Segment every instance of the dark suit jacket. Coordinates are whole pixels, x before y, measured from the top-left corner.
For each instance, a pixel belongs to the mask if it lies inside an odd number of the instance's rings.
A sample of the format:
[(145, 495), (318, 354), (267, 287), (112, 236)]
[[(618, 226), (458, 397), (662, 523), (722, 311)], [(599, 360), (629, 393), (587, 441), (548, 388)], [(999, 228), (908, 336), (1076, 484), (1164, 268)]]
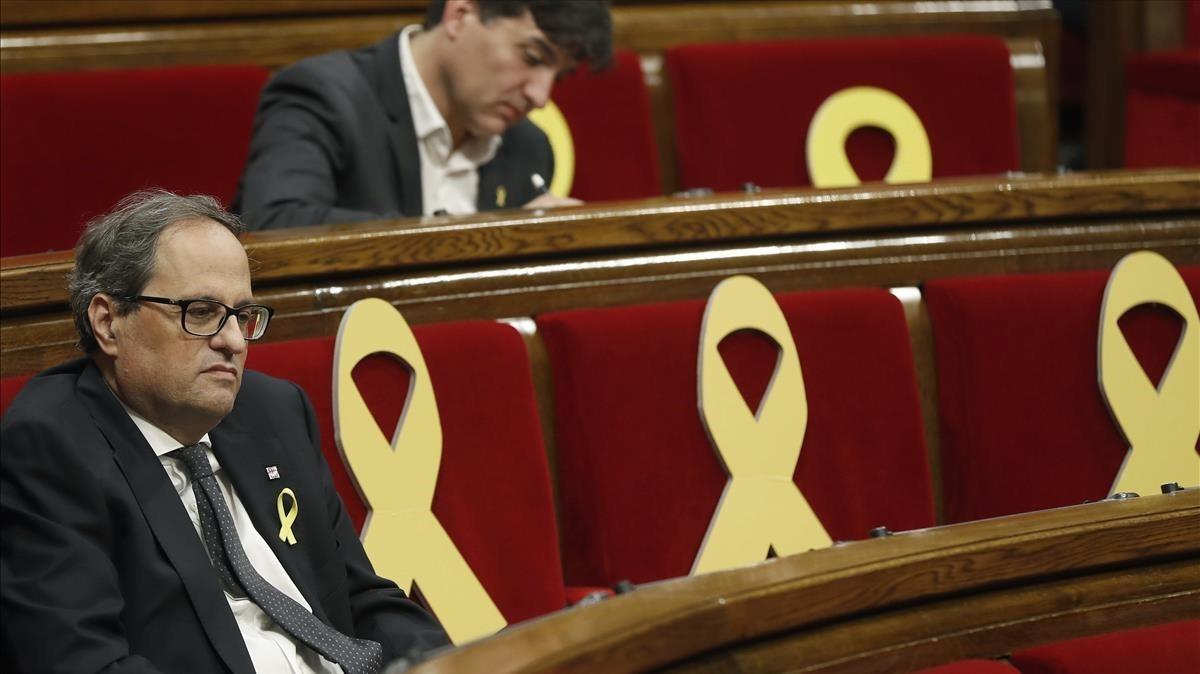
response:
[[(29, 381), (0, 423), (0, 618), (5, 672), (253, 672), (252, 662), (210, 562), (181, 501), (159, 461), (92, 363), (84, 358), (49, 370)], [(210, 434), (214, 451), (258, 529), (318, 616), (346, 634), (373, 639), (383, 643), (385, 660), (405, 655), (410, 648), (445, 644), (446, 638), (436, 623), (391, 582), (376, 576), (336, 493), (318, 443), (316, 420), (306, 397), (296, 385), (247, 370), (233, 411)], [(300, 507), (292, 527), (298, 542), (292, 547), (280, 540), (276, 496), (286, 486), (294, 491)], [(281, 478), (269, 481), (265, 467), (277, 466)]]
[[(263, 90), (257, 115), (249, 155), (233, 207), (252, 230), (423, 215), (423, 207), (418, 146), (401, 69), (397, 34), (380, 42), (356, 52), (339, 51), (307, 59), (280, 71)], [(496, 156), (479, 170), (478, 210), (519, 207), (537, 196), (529, 176), (537, 172), (549, 183), (553, 173), (553, 155), (545, 134), (526, 119), (503, 133), (503, 142)], [(497, 190), (504, 187), (505, 203), (497, 203)]]

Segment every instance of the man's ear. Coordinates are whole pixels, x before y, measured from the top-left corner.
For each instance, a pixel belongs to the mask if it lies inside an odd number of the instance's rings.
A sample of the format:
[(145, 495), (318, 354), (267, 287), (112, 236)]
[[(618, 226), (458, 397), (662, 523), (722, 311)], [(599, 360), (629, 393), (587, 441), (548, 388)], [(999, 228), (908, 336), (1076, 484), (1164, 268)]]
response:
[(111, 357), (115, 357), (117, 353), (116, 334), (117, 328), (116, 324), (120, 322), (116, 313), (115, 300), (106, 294), (98, 293), (92, 297), (88, 307), (88, 318), (95, 338), (101, 351)]
[(447, 0), (440, 25), (444, 27), (447, 36), (453, 40), (461, 34), (469, 17), (473, 16), (478, 20), (479, 10), (476, 0)]

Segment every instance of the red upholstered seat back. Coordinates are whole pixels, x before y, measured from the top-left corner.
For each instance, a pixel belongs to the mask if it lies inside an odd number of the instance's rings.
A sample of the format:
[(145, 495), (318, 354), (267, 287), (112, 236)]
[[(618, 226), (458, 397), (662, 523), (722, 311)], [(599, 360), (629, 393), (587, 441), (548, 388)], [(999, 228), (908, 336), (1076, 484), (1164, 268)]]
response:
[(1127, 67), (1125, 168), (1142, 168), (1176, 166), (1200, 166), (1200, 46), (1190, 49), (1144, 54), (1131, 59)]
[[(950, 523), (1069, 505), (1106, 497), (1129, 448), (1105, 405), (1098, 383), (1097, 352), (1100, 309), (1108, 271), (1079, 273), (946, 279), (927, 282), (924, 293), (932, 319), (937, 364), (944, 515)], [(1155, 382), (1165, 368), (1179, 336), (1179, 325), (1167, 313), (1146, 308), (1129, 311), (1120, 325), (1135, 353)], [(1200, 299), (1200, 267), (1181, 269), (1193, 297)], [(1178, 476), (1182, 484), (1196, 476)]]
[(232, 199), (245, 158), (260, 90), (269, 72), (260, 66), (216, 66), (160, 69), (5, 75), (0, 78), (0, 173), (2, 177), (0, 212), (2, 254), (6, 256), (72, 248), (87, 220), (109, 210), (122, 196), (141, 188), (160, 187), (178, 192), (211, 194), (226, 204)]
[[(697, 358), (704, 301), (551, 313), (537, 319), (550, 359), (555, 393), (560, 509), (565, 575), (570, 584), (604, 585), (626, 579), (641, 582), (688, 575), (726, 482), (726, 474), (706, 435), (697, 408)], [(871, 528), (884, 524), (897, 531), (934, 524), (926, 455), (911, 350), (899, 301), (883, 290), (845, 290), (777, 296), (796, 342), (808, 398), (809, 420), (794, 479), (834, 540), (865, 538)], [(757, 333), (739, 332), (725, 339), (721, 354), (753, 409), (775, 366), (772, 346)]]
[(1200, 620), (1191, 620), (1078, 639), (1012, 653), (1012, 661), (1023, 674), (1126, 674), (1132, 672), (1200, 672)]
[[(666, 59), (674, 100), (680, 180), (684, 188), (736, 189), (748, 180), (766, 187), (810, 185), (805, 150), (809, 125), (815, 111), (831, 95), (850, 86), (870, 86), (889, 90), (908, 103), (924, 124), (931, 145), (933, 177), (1000, 173), (1018, 168), (1019, 161), (1013, 77), (1007, 47), (1000, 38), (979, 36), (855, 39), (829, 41), (708, 44), (677, 47), (667, 51)], [(891, 163), (892, 140), (880, 130), (861, 130), (852, 134), (847, 144), (848, 156), (863, 181), (882, 179)]]
[[(548, 472), (524, 342), (512, 327), (491, 321), (418, 326), (413, 329), (425, 359), (438, 404), (443, 433), (443, 454), (432, 509), (507, 621), (516, 622), (562, 608), (565, 602), (554, 512)], [(365, 516), (365, 507), (350, 480), (333, 437), (332, 378), (334, 341), (333, 337), (252, 345), (247, 367), (300, 383), (312, 400), (321, 426), (322, 443), (336, 486), (355, 524), (360, 528)], [(367, 358), (355, 368), (355, 380), (376, 417), (386, 425), (385, 436), (391, 437), (407, 391), (407, 379), (397, 382), (387, 359)]]
[(650, 113), (649, 98), (638, 56), (631, 50), (617, 49), (611, 69), (595, 75), (584, 66), (555, 85), (552, 98), (571, 128), (576, 158), (575, 178), (571, 196), (588, 201), (631, 199), (656, 196), (662, 193), (658, 153)]

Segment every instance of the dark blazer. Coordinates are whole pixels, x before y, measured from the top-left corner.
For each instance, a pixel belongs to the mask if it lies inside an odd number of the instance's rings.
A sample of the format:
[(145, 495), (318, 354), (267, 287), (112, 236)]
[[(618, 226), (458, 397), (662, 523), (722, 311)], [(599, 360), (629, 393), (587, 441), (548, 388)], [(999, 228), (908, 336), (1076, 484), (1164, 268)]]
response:
[[(209, 560), (182, 503), (156, 456), (91, 362), (81, 358), (31, 378), (0, 423), (0, 628), (5, 672), (253, 672), (252, 662)], [(210, 433), (215, 453), (256, 526), (317, 615), (345, 633), (382, 642), (385, 660), (403, 656), (413, 647), (424, 648), (447, 643), (441, 628), (391, 582), (375, 575), (336, 492), (319, 446), (317, 423), (305, 394), (294, 384), (247, 370), (233, 411)], [(293, 547), (280, 540), (276, 496), (285, 486), (293, 489), (300, 507), (292, 527), (297, 541)], [(279, 479), (268, 480), (266, 466), (278, 466)]]
[[(418, 146), (401, 69), (398, 33), (374, 45), (354, 52), (339, 51), (306, 59), (279, 72), (266, 86), (260, 100), (249, 155), (233, 206), (251, 230), (370, 220), (422, 215), (423, 207)], [(544, 133), (526, 119), (503, 133), (503, 142), (496, 156), (479, 170), (478, 211), (519, 207), (537, 196), (529, 176), (538, 172), (549, 184), (554, 170), (552, 150)], [(503, 186), (504, 203), (497, 203), (497, 191)]]

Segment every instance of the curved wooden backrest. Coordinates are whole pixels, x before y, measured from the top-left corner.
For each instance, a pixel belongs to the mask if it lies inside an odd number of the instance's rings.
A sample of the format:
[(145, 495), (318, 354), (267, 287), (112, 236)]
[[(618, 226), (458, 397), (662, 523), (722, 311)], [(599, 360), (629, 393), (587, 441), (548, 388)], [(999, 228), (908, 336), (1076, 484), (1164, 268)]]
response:
[(410, 671), (414, 674), (449, 674), (457, 672), (765, 672), (788, 671), (851, 672), (904, 672), (964, 658), (1000, 656), (1029, 646), (1076, 637), (1200, 617), (1200, 491), (1194, 488), (1172, 494), (1103, 502), (899, 534), (772, 560), (753, 567), (651, 584), (592, 606), (570, 609), (438, 656)]

